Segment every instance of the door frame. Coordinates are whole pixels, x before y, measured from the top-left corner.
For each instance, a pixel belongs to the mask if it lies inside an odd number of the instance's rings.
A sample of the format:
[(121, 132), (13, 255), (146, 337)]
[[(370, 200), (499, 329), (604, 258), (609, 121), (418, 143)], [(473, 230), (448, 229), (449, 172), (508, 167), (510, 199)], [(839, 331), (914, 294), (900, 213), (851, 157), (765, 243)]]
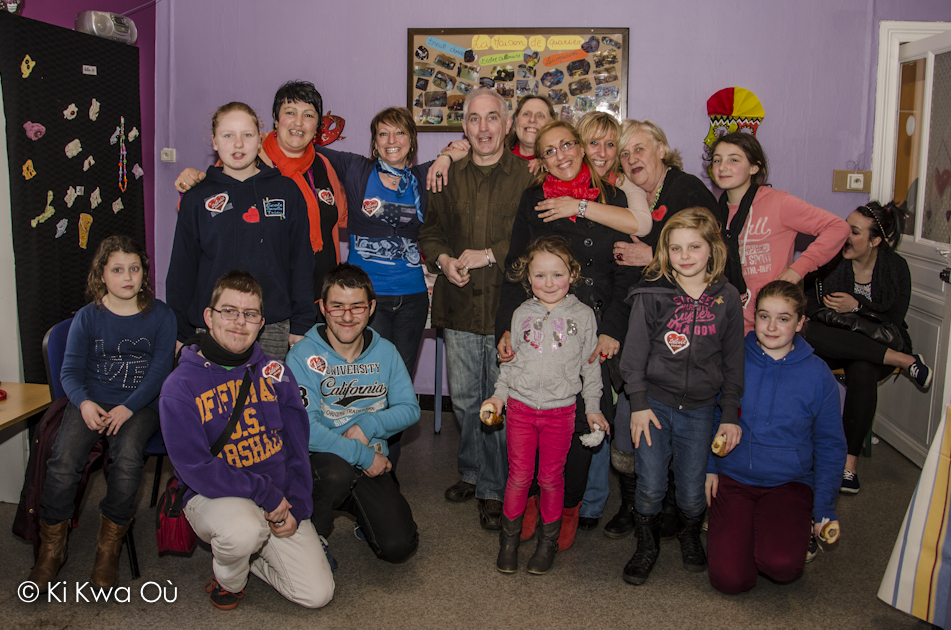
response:
[(901, 44), (920, 40), (933, 35), (951, 31), (951, 23), (898, 21), (881, 21), (879, 28), (879, 43), (873, 136), (871, 200), (886, 203), (894, 198), (894, 188), (892, 178), (895, 167), (895, 147), (898, 131), (898, 117), (892, 114), (898, 110), (900, 82), (899, 48)]

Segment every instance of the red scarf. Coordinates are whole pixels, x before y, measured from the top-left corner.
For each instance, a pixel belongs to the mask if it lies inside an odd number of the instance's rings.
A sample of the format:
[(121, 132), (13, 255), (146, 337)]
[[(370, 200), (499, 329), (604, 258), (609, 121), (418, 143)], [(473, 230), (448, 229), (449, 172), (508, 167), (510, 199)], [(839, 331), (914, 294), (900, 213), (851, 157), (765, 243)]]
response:
[(517, 141), (515, 145), (516, 146), (512, 149), (512, 153), (517, 156), (526, 160), (530, 160), (534, 159), (535, 155), (526, 155), (520, 152), (520, 145)]
[(276, 135), (273, 131), (265, 137), (263, 145), (266, 154), (283, 175), (292, 179), (300, 189), (306, 201), (310, 227), (310, 239), (313, 251), (318, 252), (323, 249), (323, 242), (320, 227), (320, 219), (319, 206), (313, 190), (304, 178), (304, 174), (311, 168), (315, 158), (315, 151), (312, 144), (308, 143), (301, 157), (295, 158), (286, 156), (277, 143)]
[(570, 181), (564, 181), (557, 178), (549, 173), (546, 177), (543, 183), (543, 191), (546, 199), (564, 196), (569, 196), (579, 200), (583, 199), (594, 200), (598, 198), (601, 191), (597, 188), (591, 188), (591, 182), (592, 178), (590, 170), (587, 164), (583, 164), (581, 169), (574, 179)]

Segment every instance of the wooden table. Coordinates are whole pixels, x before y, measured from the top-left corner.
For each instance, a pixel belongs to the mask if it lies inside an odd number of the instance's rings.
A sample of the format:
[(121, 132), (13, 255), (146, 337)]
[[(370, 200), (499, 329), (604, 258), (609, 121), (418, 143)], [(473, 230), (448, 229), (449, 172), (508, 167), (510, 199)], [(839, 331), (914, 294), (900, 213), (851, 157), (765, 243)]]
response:
[(51, 404), (50, 391), (49, 386), (45, 384), (30, 384), (7, 382), (2, 382), (0, 386), (7, 394), (7, 398), (0, 402), (0, 431), (16, 423), (48, 408)]

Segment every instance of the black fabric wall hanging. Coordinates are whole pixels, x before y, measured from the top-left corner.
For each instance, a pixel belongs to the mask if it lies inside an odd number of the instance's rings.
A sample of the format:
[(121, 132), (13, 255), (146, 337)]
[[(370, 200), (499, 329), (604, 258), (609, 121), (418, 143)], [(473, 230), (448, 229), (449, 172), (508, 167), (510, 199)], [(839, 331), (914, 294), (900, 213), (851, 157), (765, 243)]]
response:
[(142, 169), (138, 70), (139, 50), (135, 47), (84, 34), (0, 11), (0, 69), (9, 166), (12, 231), (16, 270), (17, 301), (25, 381), (45, 382), (41, 345), (45, 331), (83, 306), (87, 274), (94, 252), (103, 239), (114, 234), (125, 234), (145, 245)]

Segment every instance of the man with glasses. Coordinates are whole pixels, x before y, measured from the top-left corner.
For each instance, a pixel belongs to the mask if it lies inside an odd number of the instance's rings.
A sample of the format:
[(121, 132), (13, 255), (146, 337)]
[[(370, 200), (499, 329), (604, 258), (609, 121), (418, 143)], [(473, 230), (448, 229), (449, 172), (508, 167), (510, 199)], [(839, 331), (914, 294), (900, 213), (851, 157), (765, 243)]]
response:
[[(197, 345), (183, 347), (179, 365), (165, 381), (159, 400), (160, 419), (168, 453), (180, 483), (186, 486), (184, 514), (197, 535), (212, 546), (214, 576), (205, 586), (213, 605), (220, 609), (235, 609), (243, 595), (250, 571), (289, 600), (309, 608), (323, 607), (334, 595), (334, 582), (327, 556), (310, 519), (312, 511), (312, 480), (307, 451), (308, 419), (300, 400), (298, 384), (285, 364), (265, 354), (255, 340), (263, 323), (261, 287), (250, 273), (232, 270), (217, 281), (203, 316), (208, 331), (199, 335)], [(236, 404), (242, 406), (233, 430), (228, 430)], [(228, 437), (218, 454), (211, 448), (227, 431)], [(250, 386), (242, 400), (241, 390), (246, 378)]]
[(335, 267), (325, 275), (319, 304), (326, 323), (314, 325), (289, 352), (287, 361), (300, 386), (300, 393), (310, 420), (310, 461), (313, 474), (314, 525), (320, 535), (329, 536), (333, 527), (333, 510), (347, 511), (357, 518), (356, 535), (366, 541), (380, 559), (396, 563), (406, 560), (418, 547), (418, 533), (409, 504), (401, 493), (388, 458), (387, 438), (417, 422), (420, 414), (411, 379), (395, 346), (367, 326), (376, 304), (372, 281), (361, 268), (345, 263)]
[(484, 529), (499, 530), (507, 475), (507, 460), (504, 425), (484, 426), (479, 419), (479, 406), (493, 393), (499, 373), (495, 334), (495, 321), (513, 224), (521, 196), (533, 178), (524, 161), (505, 148), (504, 141), (511, 124), (507, 103), (494, 89), (480, 88), (469, 93), (464, 104), (464, 130), (471, 147), (469, 155), (450, 166), (448, 187), (430, 195), (424, 225), (419, 232), (419, 245), (431, 272), (440, 274), (434, 288), (432, 303), (432, 325), (444, 328), (449, 386), (454, 413), (461, 429), (457, 464), (462, 478), (445, 491), (445, 499), (455, 502), (478, 498), (480, 523)]

